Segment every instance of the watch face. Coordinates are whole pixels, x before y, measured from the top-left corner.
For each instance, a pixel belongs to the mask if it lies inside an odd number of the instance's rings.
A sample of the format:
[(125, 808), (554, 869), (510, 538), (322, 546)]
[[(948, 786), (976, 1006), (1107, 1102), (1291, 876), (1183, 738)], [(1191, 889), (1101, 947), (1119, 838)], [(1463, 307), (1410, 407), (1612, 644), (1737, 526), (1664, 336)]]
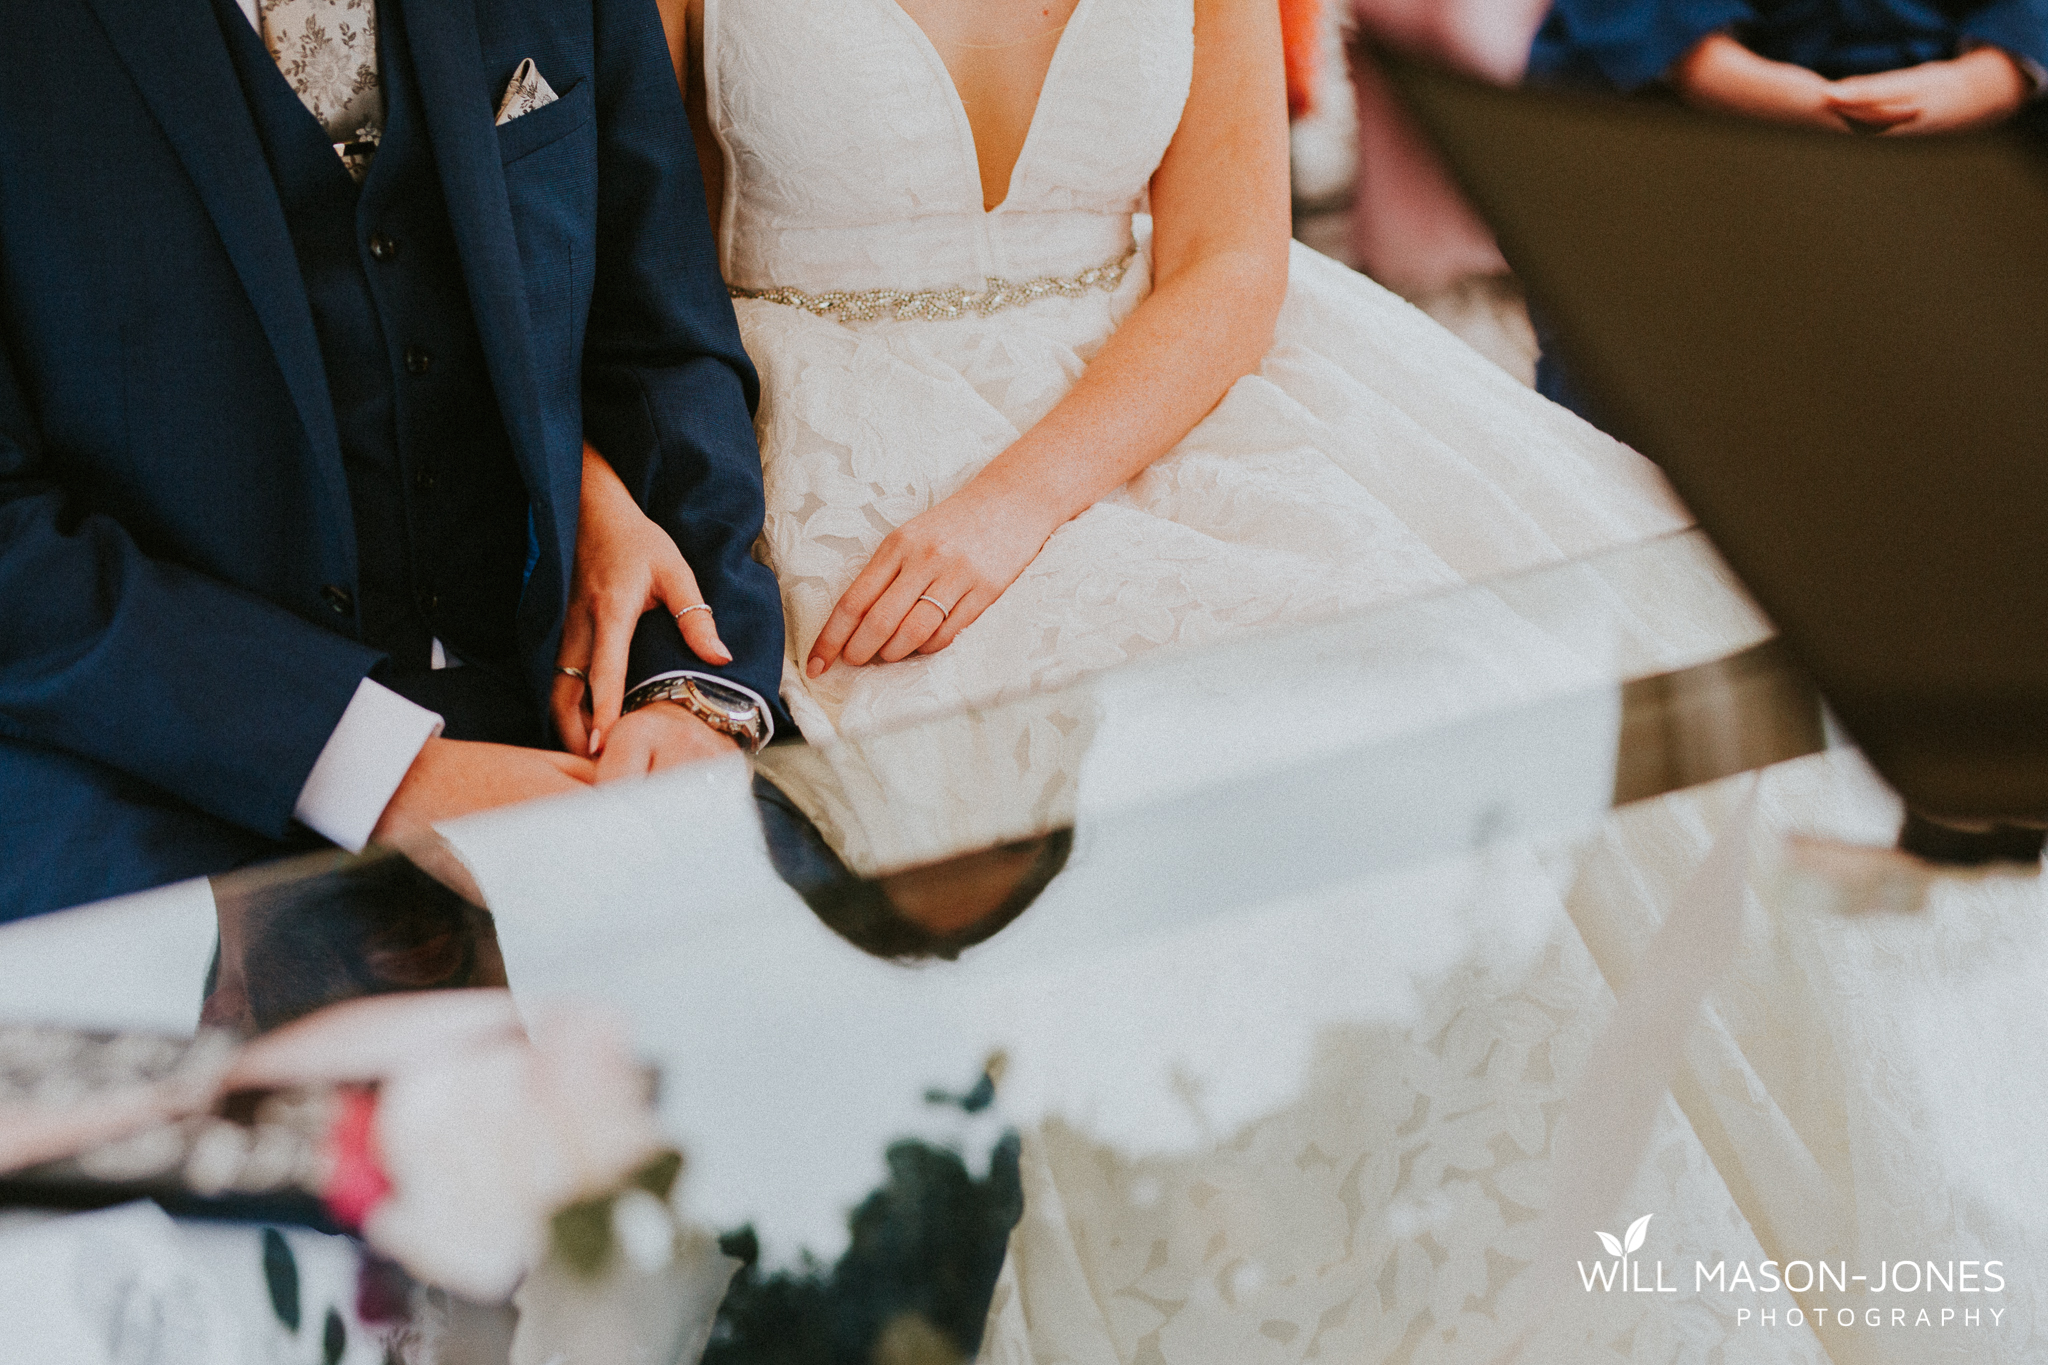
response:
[(701, 698), (706, 702), (727, 712), (735, 719), (746, 719), (755, 717), (757, 713), (756, 703), (750, 695), (736, 688), (703, 678), (695, 678), (690, 681)]

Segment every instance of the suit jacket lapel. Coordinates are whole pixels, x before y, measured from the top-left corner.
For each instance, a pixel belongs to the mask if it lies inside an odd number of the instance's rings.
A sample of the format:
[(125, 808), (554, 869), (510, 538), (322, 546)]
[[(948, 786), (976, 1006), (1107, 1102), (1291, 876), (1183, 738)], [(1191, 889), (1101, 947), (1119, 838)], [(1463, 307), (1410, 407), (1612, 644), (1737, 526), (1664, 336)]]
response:
[(544, 425), (533, 379), (530, 318), (517, 241), (513, 228), (474, 10), (470, 3), (452, 2), (405, 5), (404, 24), (431, 142), (478, 330), (505, 427), (532, 499), (551, 524), (543, 534), (559, 555), (566, 542), (554, 533), (574, 524), (574, 497), (565, 504), (546, 447)]
[(205, 0), (87, 0), (197, 188), (272, 347), (305, 430), (331, 519), (323, 530), (337, 569), (353, 574), (354, 548), (351, 510), (323, 359), (283, 211), (253, 122), (215, 18)]

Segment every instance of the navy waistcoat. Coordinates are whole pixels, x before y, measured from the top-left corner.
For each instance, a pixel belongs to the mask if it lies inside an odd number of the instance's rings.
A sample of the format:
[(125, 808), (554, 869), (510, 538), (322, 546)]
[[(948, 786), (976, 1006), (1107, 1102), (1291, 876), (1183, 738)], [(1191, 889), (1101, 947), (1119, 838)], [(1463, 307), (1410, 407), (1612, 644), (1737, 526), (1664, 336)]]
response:
[(233, 0), (216, 0), (217, 12), (279, 194), (313, 316), (343, 455), (359, 557), (354, 600), (336, 602), (362, 641), (390, 655), (386, 671), (403, 676), (426, 670), (435, 637), (465, 661), (510, 676), (517, 674), (516, 612), (528, 550), (528, 496), (509, 445), (488, 376), (415, 86), (398, 0), (378, 0), (380, 70), (387, 112), (382, 144), (360, 188)]

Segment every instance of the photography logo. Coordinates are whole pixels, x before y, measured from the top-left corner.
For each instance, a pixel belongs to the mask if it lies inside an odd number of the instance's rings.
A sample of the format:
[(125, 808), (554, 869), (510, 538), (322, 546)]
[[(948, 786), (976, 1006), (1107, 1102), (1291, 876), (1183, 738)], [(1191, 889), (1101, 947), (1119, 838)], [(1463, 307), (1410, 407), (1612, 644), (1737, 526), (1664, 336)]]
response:
[[(1698, 1294), (1770, 1296), (1755, 1306), (1735, 1306), (1736, 1326), (1907, 1328), (1998, 1327), (2007, 1308), (1997, 1299), (2005, 1290), (2004, 1262), (1998, 1260), (1920, 1259), (1883, 1260), (1853, 1275), (1847, 1260), (1801, 1259), (1785, 1260), (1693, 1262), (1691, 1291)], [(1654, 1215), (1646, 1214), (1629, 1224), (1623, 1236), (1594, 1230), (1608, 1258), (1576, 1264), (1586, 1293), (1675, 1294), (1682, 1290), (1682, 1271), (1676, 1263), (1668, 1272), (1664, 1260), (1640, 1257)], [(1781, 1291), (1795, 1300), (1786, 1306)]]
[[(1655, 1261), (1652, 1285), (1644, 1286), (1641, 1282), (1641, 1261), (1630, 1259), (1646, 1242), (1648, 1227), (1655, 1214), (1645, 1214), (1630, 1224), (1621, 1239), (1605, 1231), (1596, 1230), (1595, 1234), (1613, 1261), (1595, 1261), (1590, 1268), (1584, 1261), (1578, 1262), (1581, 1278), (1587, 1292), (1593, 1292), (1597, 1284), (1603, 1291), (1614, 1292), (1617, 1287), (1626, 1292), (1677, 1292), (1677, 1286), (1663, 1285), (1663, 1262)], [(1630, 1277), (1635, 1272), (1633, 1285)]]

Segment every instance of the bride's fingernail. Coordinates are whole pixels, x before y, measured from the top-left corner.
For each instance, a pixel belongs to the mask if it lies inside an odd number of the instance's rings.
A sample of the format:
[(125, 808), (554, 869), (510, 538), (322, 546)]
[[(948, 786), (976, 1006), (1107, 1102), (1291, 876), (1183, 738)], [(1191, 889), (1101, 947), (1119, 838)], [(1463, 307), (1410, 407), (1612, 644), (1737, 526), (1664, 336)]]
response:
[(594, 728), (590, 732), (588, 748), (588, 756), (594, 758), (598, 756), (601, 748), (601, 732)]
[(820, 658), (813, 656), (808, 661), (806, 667), (807, 676), (814, 678), (820, 675), (824, 670), (824, 664)]

